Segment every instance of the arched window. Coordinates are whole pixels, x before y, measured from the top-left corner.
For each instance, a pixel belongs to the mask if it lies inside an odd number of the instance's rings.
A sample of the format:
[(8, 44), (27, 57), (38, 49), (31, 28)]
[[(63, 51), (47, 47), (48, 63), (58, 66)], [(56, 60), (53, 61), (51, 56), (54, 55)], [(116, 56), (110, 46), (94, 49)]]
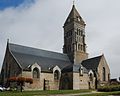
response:
[(83, 45), (81, 45), (81, 52), (83, 49)]
[(81, 47), (79, 43), (78, 45), (78, 50), (80, 50), (80, 46)]
[(33, 71), (33, 78), (39, 78), (40, 72), (39, 74), (39, 69), (38, 68), (34, 68)]
[(91, 82), (92, 80), (93, 82), (93, 76), (91, 72), (90, 74), (90, 78), (89, 76)]
[(58, 70), (57, 69), (54, 73), (54, 80), (59, 80), (60, 74)]
[(104, 71), (106, 71), (104, 66), (103, 68), (103, 81), (106, 81), (106, 72)]
[(81, 76), (83, 76), (83, 67), (81, 66), (79, 70), (80, 77)]

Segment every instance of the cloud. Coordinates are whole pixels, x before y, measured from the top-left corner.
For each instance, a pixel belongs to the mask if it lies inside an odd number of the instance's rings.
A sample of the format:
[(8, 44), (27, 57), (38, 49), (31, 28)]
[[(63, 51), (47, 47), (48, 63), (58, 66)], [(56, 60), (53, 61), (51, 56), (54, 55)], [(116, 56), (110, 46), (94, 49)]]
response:
[[(62, 27), (71, 9), (72, 5), (72, 0), (37, 0), (33, 3), (27, 3), (23, 5), (19, 6), (15, 8), (11, 7), (4, 10), (0, 11), (0, 42), (1, 40), (0, 47), (0, 64), (2, 64), (3, 59), (5, 51), (6, 43), (7, 38), (10, 38), (10, 42), (33, 47), (49, 50), (53, 51), (62, 52), (63, 40), (63, 29)], [(119, 20), (120, 15), (119, 11), (120, 7), (119, 5), (120, 1), (118, 0), (112, 1), (114, 0), (91, 0), (93, 1), (87, 0), (76, 0), (76, 7), (85, 21), (87, 25), (86, 28), (86, 39), (88, 47), (87, 49), (90, 57), (93, 57), (101, 54), (104, 53), (109, 64), (111, 69), (112, 77), (116, 77), (120, 75), (119, 66), (120, 68), (119, 62), (120, 56), (119, 58), (120, 53), (119, 48), (120, 50), (120, 46), (119, 44), (120, 40), (119, 38), (120, 34), (119, 30), (120, 30), (119, 24), (120, 26), (120, 18)]]

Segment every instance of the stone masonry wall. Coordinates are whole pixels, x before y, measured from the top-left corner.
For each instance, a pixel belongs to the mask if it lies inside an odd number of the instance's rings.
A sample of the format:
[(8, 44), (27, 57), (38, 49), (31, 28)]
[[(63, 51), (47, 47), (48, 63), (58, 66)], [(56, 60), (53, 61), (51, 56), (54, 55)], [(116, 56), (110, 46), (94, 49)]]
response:
[[(98, 81), (99, 79), (101, 83), (103, 83), (108, 82), (110, 78), (109, 79), (110, 75), (109, 77), (110, 73), (110, 70), (108, 65), (104, 57), (105, 56), (103, 56), (98, 67)], [(105, 69), (105, 73), (106, 77), (104, 78), (107, 80), (103, 81), (103, 66)]]

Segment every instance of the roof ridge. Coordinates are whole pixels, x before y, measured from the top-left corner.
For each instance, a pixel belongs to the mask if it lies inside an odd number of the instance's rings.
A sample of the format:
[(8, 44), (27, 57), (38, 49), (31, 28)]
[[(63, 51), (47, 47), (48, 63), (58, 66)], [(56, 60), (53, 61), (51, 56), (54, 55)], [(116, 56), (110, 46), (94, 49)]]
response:
[(100, 55), (98, 56), (89, 58), (85, 60), (82, 61), (84, 61), (92, 59), (99, 58), (103, 56), (104, 55)]

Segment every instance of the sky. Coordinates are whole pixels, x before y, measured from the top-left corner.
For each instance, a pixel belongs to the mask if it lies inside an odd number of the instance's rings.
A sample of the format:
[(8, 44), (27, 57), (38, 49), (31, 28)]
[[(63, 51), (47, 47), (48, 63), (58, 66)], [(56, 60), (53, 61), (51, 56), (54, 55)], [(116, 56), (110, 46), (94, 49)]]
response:
[[(73, 0), (0, 0), (0, 68), (2, 65), (6, 47), (7, 39), (9, 39), (9, 42), (12, 43), (28, 46), (51, 51), (60, 52), (62, 53), (63, 41), (63, 25), (72, 7)], [(120, 77), (120, 50), (119, 52), (120, 46), (119, 44), (120, 40), (120, 11), (119, 13), (120, 8), (119, 3), (120, 5), (120, 0), (76, 0), (75, 3), (76, 8), (86, 23), (86, 35), (87, 51), (89, 54), (89, 58), (97, 56), (104, 54), (107, 62), (109, 64), (112, 78), (116, 78)]]

